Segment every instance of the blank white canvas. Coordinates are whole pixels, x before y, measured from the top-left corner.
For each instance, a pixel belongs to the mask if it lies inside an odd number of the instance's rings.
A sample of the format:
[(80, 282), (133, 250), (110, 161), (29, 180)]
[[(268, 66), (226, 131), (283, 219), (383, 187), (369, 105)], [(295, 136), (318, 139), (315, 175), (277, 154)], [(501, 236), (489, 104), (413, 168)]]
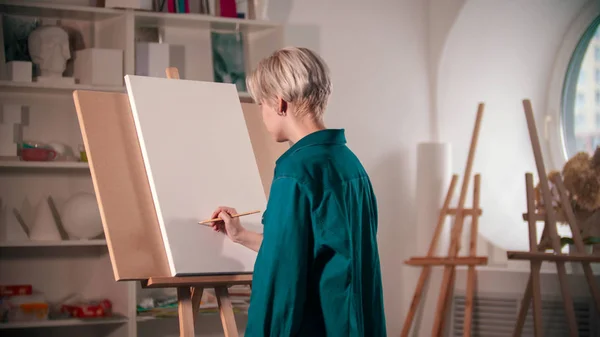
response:
[[(231, 206), (242, 212), (265, 209), (266, 200), (236, 87), (232, 84), (168, 79), (127, 75), (125, 79), (135, 124), (171, 271), (171, 276), (252, 272), (256, 257), (256, 253), (240, 245), (233, 243), (221, 233), (214, 232), (211, 227), (198, 224), (201, 220), (209, 218), (217, 206)], [(250, 229), (262, 232), (261, 213), (241, 218), (242, 224)]]

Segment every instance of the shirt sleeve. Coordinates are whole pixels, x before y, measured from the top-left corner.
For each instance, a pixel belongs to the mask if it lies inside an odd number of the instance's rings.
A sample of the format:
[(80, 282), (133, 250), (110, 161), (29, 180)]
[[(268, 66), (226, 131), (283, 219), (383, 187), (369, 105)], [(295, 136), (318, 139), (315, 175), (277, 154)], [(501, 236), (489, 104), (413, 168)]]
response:
[(309, 261), (311, 257), (311, 216), (309, 199), (302, 186), (295, 179), (285, 177), (274, 180), (271, 189), (267, 210), (264, 216), (263, 241), (256, 260), (254, 271), (251, 300), (247, 328), (245, 336), (291, 336), (296, 335), (299, 329), (305, 305)]

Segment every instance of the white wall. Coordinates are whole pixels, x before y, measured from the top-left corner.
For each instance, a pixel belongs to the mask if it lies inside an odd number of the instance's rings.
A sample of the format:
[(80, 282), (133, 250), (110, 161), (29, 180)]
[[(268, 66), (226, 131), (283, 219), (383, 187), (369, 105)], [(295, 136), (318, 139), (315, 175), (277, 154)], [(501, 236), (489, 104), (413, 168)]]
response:
[[(512, 1), (467, 1), (458, 16), (446, 41), (439, 65), (439, 76), (437, 82), (437, 107), (441, 140), (452, 142), (454, 150), (453, 161), (455, 172), (463, 171), (478, 101), (486, 102), (486, 107), (474, 169), (482, 174), (482, 185), (481, 202), (484, 212), (480, 222), (480, 232), (483, 237), (505, 249), (527, 249), (527, 227), (521, 219), (521, 213), (525, 211), (525, 195), (524, 172), (536, 172), (521, 100), (527, 98), (532, 100), (534, 111), (543, 118), (549, 80), (557, 50), (568, 27), (586, 1), (536, 0)], [(543, 119), (538, 118), (537, 125), (542, 138), (544, 128)]]
[(404, 313), (413, 289), (416, 270), (404, 267), (402, 261), (415, 251), (416, 234), (412, 227), (415, 221), (414, 205), (415, 193), (416, 142), (430, 140), (429, 123), (429, 105), (430, 99), (427, 72), (427, 3), (423, 1), (378, 0), (374, 1), (354, 0), (301, 0), (280, 11), (274, 19), (287, 19), (290, 26), (289, 44), (301, 45), (316, 49), (328, 63), (332, 72), (333, 92), (326, 118), (328, 127), (345, 127), (350, 147), (356, 152), (371, 176), (378, 199), (380, 215), (379, 240), (384, 282), (385, 303), (389, 335), (397, 335), (401, 329)]
[[(379, 201), (381, 219), (379, 237), (384, 283), (386, 313), (389, 335), (399, 334), (415, 286), (418, 269), (406, 268), (402, 262), (417, 251), (415, 224), (415, 150), (418, 142), (436, 140), (451, 142), (453, 150), (453, 171), (459, 174), (463, 171), (478, 101), (484, 101), (487, 105), (474, 170), (482, 173), (482, 204), (484, 215), (480, 222), (481, 234), (504, 248), (525, 249), (527, 234), (525, 225), (520, 219), (525, 206), (524, 173), (535, 169), (521, 103), (522, 98), (531, 98), (536, 112), (544, 111), (549, 77), (557, 50), (563, 35), (585, 1), (536, 0), (478, 1), (454, 0), (406, 1), (380, 0), (367, 2), (359, 0), (304, 0), (299, 1), (281, 1), (270, 10), (271, 19), (286, 21), (290, 28), (287, 43), (315, 48), (325, 59), (332, 69), (334, 89), (326, 119), (329, 127), (344, 127), (351, 147), (362, 160), (372, 178)], [(518, 292), (525, 274), (518, 274), (511, 290)], [(429, 334), (429, 326), (423, 326), (421, 335)]]

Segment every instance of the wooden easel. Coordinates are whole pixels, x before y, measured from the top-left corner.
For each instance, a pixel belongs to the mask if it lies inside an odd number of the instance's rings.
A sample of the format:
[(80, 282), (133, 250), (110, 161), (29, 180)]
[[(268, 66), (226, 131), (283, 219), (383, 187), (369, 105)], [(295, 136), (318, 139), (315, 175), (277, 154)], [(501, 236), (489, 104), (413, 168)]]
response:
[[(475, 265), (487, 265), (487, 257), (476, 257), (476, 244), (478, 228), (478, 219), (482, 212), (479, 206), (480, 188), (480, 174), (475, 174), (474, 179), (473, 204), (471, 209), (464, 208), (466, 199), (479, 132), (485, 104), (479, 103), (476, 120), (473, 132), (458, 205), (455, 209), (449, 207), (458, 179), (458, 175), (453, 175), (443, 206), (439, 214), (437, 225), (427, 255), (423, 257), (413, 257), (405, 262), (405, 264), (423, 267), (411, 304), (409, 311), (406, 317), (401, 336), (407, 337), (421, 300), (425, 284), (430, 276), (432, 266), (444, 266), (444, 273), (437, 304), (432, 332), (432, 336), (442, 336), (446, 313), (449, 305), (451, 290), (454, 286), (456, 265), (468, 265), (467, 288), (467, 295), (465, 311), (464, 336), (470, 336), (474, 292), (475, 294)], [(446, 257), (438, 257), (434, 256), (445, 219), (447, 215), (454, 215), (455, 219), (452, 229), (450, 246)], [(469, 257), (459, 257), (460, 243), (465, 216), (472, 216), (469, 246)]]
[[(175, 277), (151, 277), (140, 282), (143, 288), (177, 288), (178, 313), (180, 332), (181, 337), (195, 337), (195, 323), (201, 300), (204, 289), (209, 288), (214, 288), (225, 337), (238, 337), (238, 331), (231, 302), (228, 291), (228, 287), (235, 285), (251, 285), (252, 281), (252, 275), (248, 274), (242, 274), (238, 275), (205, 276)], [(171, 67), (166, 69), (167, 78), (172, 79), (180, 79), (179, 73), (177, 68)]]
[[(531, 173), (526, 173), (527, 212), (523, 218), (528, 222), (530, 251), (507, 251), (508, 259), (530, 261), (530, 277), (521, 304), (518, 317), (513, 336), (521, 335), (528, 309), (533, 297), (533, 312), (535, 336), (543, 336), (540, 279), (540, 270), (542, 261), (555, 261), (563, 300), (564, 308), (571, 336), (578, 336), (578, 330), (572, 298), (568, 286), (565, 262), (581, 262), (590, 291), (595, 301), (596, 307), (600, 313), (600, 290), (597, 285), (589, 262), (600, 262), (600, 257), (585, 254), (583, 240), (564, 186), (560, 176), (555, 177), (552, 182), (556, 185), (560, 198), (561, 214), (557, 214), (553, 207), (544, 207), (541, 211), (536, 207), (535, 202), (533, 176)], [(531, 104), (530, 100), (524, 100), (523, 104), (528, 126), (533, 151), (540, 182), (543, 204), (552, 206), (552, 201), (549, 183), (545, 168)], [(570, 226), (577, 253), (573, 254), (562, 254), (560, 242), (556, 227), (557, 220), (566, 221)], [(541, 241), (537, 244), (536, 221), (545, 221)], [(552, 245), (553, 253), (543, 252), (543, 242), (548, 237)]]
[[(107, 241), (109, 253), (116, 281), (140, 281), (143, 288), (176, 288), (177, 292), (180, 329), (180, 336), (193, 337), (195, 330), (194, 323), (204, 288), (214, 288), (225, 335), (229, 337), (238, 335), (227, 287), (235, 285), (250, 285), (252, 281), (252, 274), (171, 277), (166, 253), (142, 155), (128, 96), (124, 93), (75, 90), (73, 96), (82, 135), (88, 156), (92, 178)], [(172, 78), (179, 78), (177, 69), (167, 69), (167, 77)], [(261, 130), (254, 130), (255, 136), (260, 137)]]

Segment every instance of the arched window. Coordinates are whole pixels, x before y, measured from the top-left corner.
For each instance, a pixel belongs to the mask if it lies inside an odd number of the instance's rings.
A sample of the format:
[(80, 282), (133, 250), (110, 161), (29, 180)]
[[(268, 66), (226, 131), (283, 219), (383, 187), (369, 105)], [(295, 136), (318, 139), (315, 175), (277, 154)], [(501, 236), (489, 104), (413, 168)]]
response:
[(600, 144), (600, 17), (596, 17), (585, 31), (577, 44), (569, 62), (563, 87), (562, 112), (561, 120), (565, 154), (568, 158), (581, 151), (592, 153)]

